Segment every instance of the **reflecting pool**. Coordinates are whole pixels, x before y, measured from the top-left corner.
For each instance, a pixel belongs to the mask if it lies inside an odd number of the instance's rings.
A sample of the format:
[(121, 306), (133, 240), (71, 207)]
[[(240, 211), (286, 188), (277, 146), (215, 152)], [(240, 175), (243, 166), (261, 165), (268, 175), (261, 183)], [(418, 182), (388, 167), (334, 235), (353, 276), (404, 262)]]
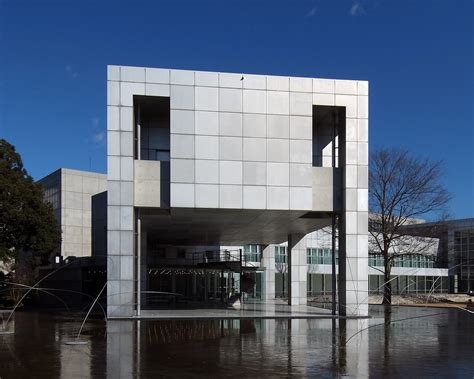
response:
[(250, 377), (274, 376), (315, 377), (474, 377), (474, 314), (458, 309), (441, 309), (410, 307), (392, 307), (390, 313), (380, 306), (373, 306), (371, 310), (372, 319), (339, 321), (327, 319), (283, 319), (132, 321), (105, 321), (98, 319), (88, 320), (80, 338), (88, 342), (84, 345), (66, 345), (68, 341), (74, 340), (81, 323), (80, 315), (58, 313), (18, 312), (14, 318), (14, 335), (0, 335), (0, 377), (80, 378), (85, 377), (102, 378), (175, 376)]

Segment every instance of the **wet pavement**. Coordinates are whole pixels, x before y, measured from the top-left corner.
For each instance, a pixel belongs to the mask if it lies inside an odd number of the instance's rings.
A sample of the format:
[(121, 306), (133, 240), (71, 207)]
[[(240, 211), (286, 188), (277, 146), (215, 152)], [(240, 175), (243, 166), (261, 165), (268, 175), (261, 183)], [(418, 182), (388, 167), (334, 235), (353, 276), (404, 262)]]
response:
[(282, 301), (277, 300), (275, 301), (250, 301), (240, 305), (237, 307), (213, 308), (175, 309), (145, 310), (141, 310), (140, 318), (169, 319), (247, 319), (270, 318), (325, 318), (332, 317), (330, 310), (319, 307), (304, 305), (289, 305)]
[(294, 319), (153, 320), (131, 321), (119, 320), (106, 322), (100, 319), (94, 319), (87, 322), (80, 339), (86, 345), (68, 345), (75, 337), (81, 324), (81, 314), (18, 312), (14, 318), (14, 335), (0, 335), (0, 378), (74, 378), (183, 377), (393, 377), (416, 378), (429, 377), (472, 378), (474, 374), (474, 314), (458, 309), (436, 309), (413, 307), (392, 307), (391, 312), (386, 312), (382, 306), (372, 306), (370, 312), (373, 318), (369, 320)]

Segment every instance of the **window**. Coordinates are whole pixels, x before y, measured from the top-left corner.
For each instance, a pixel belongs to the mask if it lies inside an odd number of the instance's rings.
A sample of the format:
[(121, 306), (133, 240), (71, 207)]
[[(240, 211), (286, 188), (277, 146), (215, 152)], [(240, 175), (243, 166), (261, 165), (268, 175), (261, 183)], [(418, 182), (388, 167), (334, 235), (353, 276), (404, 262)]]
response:
[[(307, 248), (307, 264), (326, 264), (328, 265), (332, 264), (332, 250), (327, 248)], [(336, 264), (338, 264), (338, 250), (336, 250)]]
[(261, 260), (262, 250), (262, 246), (260, 245), (251, 244), (249, 245), (245, 245), (244, 248), (244, 260), (247, 262), (260, 262)]
[(307, 264), (317, 264), (318, 262), (318, 258), (317, 253), (318, 253), (317, 249), (312, 248), (308, 248), (307, 251)]
[(339, 155), (339, 146), (343, 141), (339, 141), (345, 128), (345, 107), (325, 106), (314, 105), (313, 110), (313, 167), (341, 167), (338, 161), (341, 157)]
[(139, 96), (134, 96), (135, 133), (137, 144), (135, 158), (143, 160), (155, 160), (168, 162), (170, 159), (170, 101), (169, 97)]
[(287, 263), (287, 248), (284, 246), (275, 246), (275, 263)]

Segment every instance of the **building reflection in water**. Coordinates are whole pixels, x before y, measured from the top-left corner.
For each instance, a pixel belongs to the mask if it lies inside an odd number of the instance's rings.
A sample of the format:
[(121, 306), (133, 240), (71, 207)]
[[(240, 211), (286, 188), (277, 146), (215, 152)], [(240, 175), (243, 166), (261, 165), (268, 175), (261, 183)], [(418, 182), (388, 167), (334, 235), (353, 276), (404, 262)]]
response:
[(392, 307), (390, 312), (381, 307), (372, 311), (373, 318), (369, 320), (294, 319), (118, 321), (97, 319), (88, 320), (81, 336), (89, 344), (72, 346), (64, 343), (73, 340), (81, 323), (78, 316), (32, 312), (15, 313), (15, 334), (0, 336), (0, 348), (1, 376), (10, 377), (69, 378), (82, 377), (103, 378), (171, 376), (237, 376), (245, 377), (268, 376), (289, 376), (410, 377), (470, 377), (474, 367), (472, 360), (472, 341), (474, 337), (474, 319), (469, 312), (456, 309), (440, 309)]
[(367, 325), (367, 320), (351, 320), (335, 322), (328, 319), (244, 319), (236, 320), (109, 321), (107, 325), (107, 378), (127, 377), (137, 373), (145, 376), (158, 373), (165, 375), (179, 374), (184, 375), (202, 374), (222, 376), (231, 372), (240, 372), (242, 376), (253, 376), (260, 375), (265, 367), (265, 375), (315, 375), (319, 373), (337, 372), (342, 375), (357, 376), (368, 376), (368, 348), (367, 333), (362, 331)]

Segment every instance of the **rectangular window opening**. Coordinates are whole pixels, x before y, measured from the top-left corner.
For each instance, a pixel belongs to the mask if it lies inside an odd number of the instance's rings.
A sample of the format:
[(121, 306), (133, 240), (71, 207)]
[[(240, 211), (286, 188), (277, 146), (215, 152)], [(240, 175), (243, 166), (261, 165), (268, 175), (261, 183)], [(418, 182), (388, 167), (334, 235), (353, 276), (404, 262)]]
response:
[(313, 167), (342, 167), (343, 155), (343, 151), (342, 147), (344, 143), (346, 115), (345, 107), (331, 106), (327, 106), (313, 105), (313, 112), (312, 145), (313, 156), (312, 163)]
[(169, 162), (170, 158), (170, 97), (144, 96), (134, 96), (135, 144), (135, 159), (144, 160), (151, 160)]

